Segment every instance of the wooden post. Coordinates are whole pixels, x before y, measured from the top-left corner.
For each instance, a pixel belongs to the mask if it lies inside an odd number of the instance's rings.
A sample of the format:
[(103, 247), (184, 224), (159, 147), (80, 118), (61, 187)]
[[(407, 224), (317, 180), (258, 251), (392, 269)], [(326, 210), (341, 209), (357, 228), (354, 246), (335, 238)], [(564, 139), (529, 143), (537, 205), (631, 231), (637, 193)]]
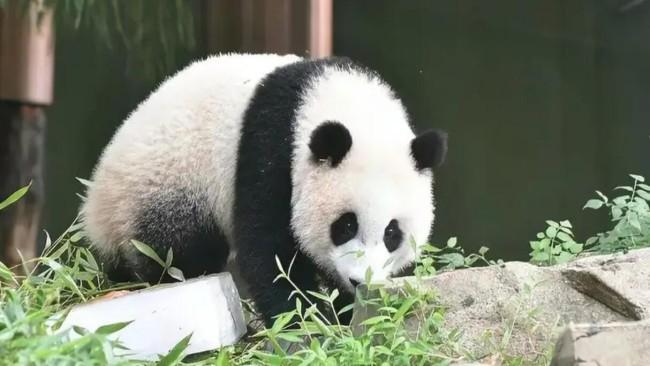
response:
[(32, 186), (28, 194), (19, 202), (0, 212), (0, 260), (11, 267), (20, 263), (19, 251), (26, 260), (37, 255), (37, 238), (40, 231), (40, 221), (44, 187), (43, 174), (45, 127), (46, 121), (44, 107), (52, 102), (52, 83), (53, 75), (54, 43), (51, 11), (39, 8), (35, 1), (26, 12), (22, 12), (20, 0), (10, 0), (0, 12), (0, 197), (4, 198), (32, 180)]
[(205, 3), (205, 25), (206, 47), (209, 52), (243, 52), (260, 53), (265, 52), (283, 54), (292, 53), (316, 58), (330, 56), (332, 52), (332, 0), (277, 0), (269, 1), (247, 0), (210, 0)]
[(311, 57), (317, 58), (330, 56), (332, 53), (332, 44), (333, 32), (332, 28), (333, 16), (333, 7), (332, 0), (309, 0), (309, 49)]

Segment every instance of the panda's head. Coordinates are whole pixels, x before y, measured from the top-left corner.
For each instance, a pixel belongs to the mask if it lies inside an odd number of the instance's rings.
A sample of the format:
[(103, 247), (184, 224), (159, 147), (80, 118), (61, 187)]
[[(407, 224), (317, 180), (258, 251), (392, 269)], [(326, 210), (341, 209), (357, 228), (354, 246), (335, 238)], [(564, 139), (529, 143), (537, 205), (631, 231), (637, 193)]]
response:
[(418, 135), (413, 133), (403, 106), (388, 86), (374, 75), (357, 69), (330, 67), (314, 80), (304, 94), (302, 105), (297, 112), (293, 163), (292, 228), (300, 245), (301, 251), (311, 258), (340, 288), (353, 291), (355, 284), (364, 282), (369, 267), (374, 281), (386, 279), (413, 263), (418, 253), (419, 246), (427, 242), (433, 222), (433, 170), (444, 161), (446, 150), (446, 134), (435, 129)]

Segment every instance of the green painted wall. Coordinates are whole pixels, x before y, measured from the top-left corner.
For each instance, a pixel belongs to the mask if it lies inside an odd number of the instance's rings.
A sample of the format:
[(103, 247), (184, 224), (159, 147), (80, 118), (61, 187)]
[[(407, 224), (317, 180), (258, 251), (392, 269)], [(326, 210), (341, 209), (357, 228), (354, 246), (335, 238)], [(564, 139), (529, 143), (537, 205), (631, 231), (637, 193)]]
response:
[[(435, 238), (438, 243), (455, 234), (469, 249), (488, 244), (498, 257), (526, 259), (528, 241), (543, 227), (545, 218), (572, 219), (579, 235), (600, 229), (607, 220), (591, 212), (581, 212), (581, 207), (595, 189), (607, 191), (624, 181), (630, 171), (650, 176), (650, 48), (650, 4), (643, 4), (625, 13), (617, 12), (614, 1), (507, 1), (498, 3), (482, 1), (405, 1), (383, 0), (347, 1), (335, 1), (335, 53), (349, 56), (378, 70), (401, 95), (417, 127), (438, 126), (450, 131), (449, 161), (439, 173), (436, 189), (438, 204)], [(101, 150), (118, 124), (157, 83), (136, 81), (137, 69), (127, 76), (124, 53), (106, 51), (89, 35), (60, 32), (57, 39), (56, 102), (49, 110), (45, 227), (56, 235), (72, 220), (79, 202), (75, 194), (83, 189), (73, 177), (88, 177)]]
[(351, 2), (335, 1), (335, 53), (352, 57), (378, 70), (402, 97), (417, 127), (439, 126), (450, 131), (450, 147), (447, 165), (438, 173), (436, 190), (438, 202), (435, 242), (444, 242), (448, 236), (459, 235), (460, 243), (471, 248), (488, 244), (496, 255), (506, 258), (527, 258), (527, 243), (544, 225), (545, 219), (571, 219), (580, 235), (602, 229), (607, 219), (590, 212), (582, 212), (581, 207), (596, 189), (608, 191), (616, 185), (626, 183), (626, 173), (636, 172), (650, 176), (650, 45), (650, 6), (644, 5), (623, 13), (617, 11), (613, 2), (579, 1), (410, 1), (368, 0)]

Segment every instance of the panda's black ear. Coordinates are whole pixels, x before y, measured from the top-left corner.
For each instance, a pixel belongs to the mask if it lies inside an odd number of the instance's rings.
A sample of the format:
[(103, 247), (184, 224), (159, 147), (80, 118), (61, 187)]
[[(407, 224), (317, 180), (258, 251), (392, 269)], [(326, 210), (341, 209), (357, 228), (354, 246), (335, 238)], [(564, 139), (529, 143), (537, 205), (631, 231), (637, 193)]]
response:
[(415, 161), (417, 170), (422, 170), (428, 168), (437, 168), (444, 162), (447, 151), (447, 133), (443, 131), (435, 129), (431, 129), (421, 134), (414, 138), (411, 143), (411, 153)]
[(352, 142), (352, 138), (347, 128), (339, 122), (335, 121), (325, 121), (312, 132), (310, 140), (309, 147), (312, 153), (312, 160), (318, 163), (329, 161), (332, 167), (336, 167), (343, 159), (351, 148)]

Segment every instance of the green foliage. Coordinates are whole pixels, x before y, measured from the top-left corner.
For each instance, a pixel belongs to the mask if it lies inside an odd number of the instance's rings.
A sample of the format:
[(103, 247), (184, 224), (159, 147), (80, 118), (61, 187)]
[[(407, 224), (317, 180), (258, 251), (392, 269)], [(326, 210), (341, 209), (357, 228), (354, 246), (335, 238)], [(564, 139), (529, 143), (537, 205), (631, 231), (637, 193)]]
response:
[[(377, 313), (361, 323), (362, 331), (354, 333), (351, 327), (339, 324), (338, 316), (352, 310), (349, 306), (330, 316), (317, 306), (319, 302), (334, 311), (334, 301), (339, 295), (337, 289), (328, 294), (323, 293), (305, 292), (296, 287), (288, 274), (277, 261), (280, 273), (276, 280), (288, 281), (294, 288), (292, 299), (295, 303), (295, 310), (277, 316), (272, 328), (262, 330), (253, 337), (258, 340), (240, 349), (233, 347), (222, 350), (217, 357), (217, 364), (246, 365), (436, 365), (445, 365), (459, 357), (455, 349), (455, 339), (459, 333), (442, 331), (444, 311), (435, 305), (435, 298), (431, 292), (420, 289), (415, 285), (406, 284), (404, 291), (387, 291), (383, 287), (372, 285), (368, 288), (368, 298), (360, 300)], [(407, 332), (404, 321), (415, 316), (422, 325), (417, 331)]]
[(66, 310), (70, 305), (96, 297), (107, 291), (106, 281), (97, 263), (88, 249), (77, 244), (82, 235), (79, 224), (73, 224), (68, 231), (53, 243), (48, 239), (43, 257), (25, 263), (25, 268), (34, 267), (24, 275), (19, 276), (0, 262), (0, 354), (3, 364), (22, 365), (55, 364), (67, 365), (78, 364), (100, 365), (99, 364), (117, 363), (114, 351), (119, 349), (120, 345), (113, 341), (109, 340), (108, 336), (127, 324), (108, 325), (92, 332), (79, 328), (73, 330), (78, 336), (74, 339), (70, 331), (57, 335), (56, 330)]
[[(295, 301), (295, 309), (277, 317), (272, 327), (258, 332), (250, 343), (244, 343), (205, 355), (192, 361), (182, 359), (192, 335), (182, 338), (175, 347), (157, 361), (159, 365), (196, 364), (237, 365), (262, 364), (301, 365), (311, 364), (334, 365), (342, 364), (423, 365), (446, 364), (459, 357), (453, 345), (457, 333), (442, 331), (443, 310), (434, 305), (434, 297), (430, 292), (421, 290), (414, 285), (407, 285), (404, 291), (390, 292), (380, 287), (372, 287), (372, 295), (362, 301), (376, 310), (377, 314), (361, 323), (364, 330), (361, 334), (354, 334), (351, 328), (340, 323), (339, 315), (352, 311), (352, 304), (336, 313), (334, 302), (339, 295), (337, 289), (330, 293), (304, 292), (295, 286), (289, 275), (291, 264), (286, 272), (277, 260), (280, 272), (275, 281), (289, 281), (295, 288), (290, 301)], [(24, 264), (24, 276), (15, 274), (16, 268), (10, 269), (0, 262), (0, 360), (5, 364), (80, 364), (97, 365), (114, 364), (123, 365), (144, 364), (119, 358), (118, 353), (125, 348), (108, 336), (126, 327), (128, 323), (109, 324), (92, 331), (76, 327), (69, 331), (58, 332), (61, 322), (72, 305), (90, 300), (111, 291), (140, 287), (145, 284), (114, 284), (109, 282), (89, 249), (82, 243), (84, 239), (83, 226), (75, 221), (66, 232), (53, 242), (48, 237), (43, 255)], [(142, 253), (161, 265), (173, 277), (173, 253), (169, 251), (164, 261), (150, 246), (133, 240), (133, 245)], [(449, 252), (437, 255), (446, 268), (475, 261), (464, 257), (458, 261), (454, 238), (447, 245)], [(413, 334), (407, 332), (404, 323), (410, 317), (416, 317), (422, 326)], [(3, 201), (2, 208), (16, 201), (28, 190), (27, 186)]]
[(31, 181), (28, 185), (20, 189), (12, 194), (4, 200), (0, 202), (0, 210), (4, 209), (17, 201), (25, 195), (31, 186)]
[[(93, 33), (103, 45), (111, 49), (122, 48), (127, 56), (127, 64), (133, 74), (149, 79), (158, 78), (177, 68), (177, 58), (179, 49), (188, 53), (196, 48), (194, 16), (192, 10), (193, 1), (180, 0), (44, 0), (39, 15), (41, 17), (45, 9), (53, 9), (57, 26)], [(37, 0), (18, 0), (25, 11), (30, 4), (38, 6)], [(8, 4), (8, 0), (0, 0), (0, 9)]]
[(173, 253), (171, 247), (167, 252), (166, 259), (164, 262), (157, 253), (148, 245), (136, 240), (131, 240), (131, 242), (136, 248), (140, 252), (146, 256), (153, 260), (160, 265), (163, 269), (161, 276), (158, 282), (159, 284), (161, 282), (165, 274), (167, 274), (171, 277), (179, 281), (184, 281), (185, 279), (183, 272), (179, 269), (172, 266), (173, 258)]
[[(82, 224), (75, 221), (54, 243), (47, 234), (43, 256), (24, 262), (21, 268), (9, 268), (0, 261), (0, 365), (107, 365), (143, 364), (140, 362), (128, 362), (117, 356), (118, 352), (125, 349), (119, 343), (110, 339), (110, 335), (125, 327), (130, 323), (118, 323), (101, 326), (93, 332), (79, 327), (60, 332), (59, 328), (67, 312), (72, 305), (90, 300), (108, 292), (141, 287), (145, 284), (113, 284), (107, 280), (100, 266), (89, 249), (81, 243), (84, 238)], [(189, 341), (189, 336), (180, 341), (167, 355), (161, 356), (160, 364), (177, 365)], [(0, 203), (0, 207), (4, 208), (20, 199), (29, 189), (29, 184)]]
[[(258, 332), (252, 340), (189, 360), (183, 360), (191, 335), (184, 338), (156, 363), (166, 365), (189, 364), (243, 365), (272, 364), (293, 365), (316, 364), (328, 365), (349, 364), (421, 365), (442, 365), (461, 358), (456, 341), (458, 334), (443, 329), (444, 311), (435, 305), (435, 297), (431, 292), (417, 288), (417, 281), (401, 291), (389, 291), (373, 284), (363, 302), (376, 310), (376, 315), (362, 322), (363, 332), (355, 335), (349, 326), (340, 324), (339, 316), (352, 310), (351, 304), (334, 314), (334, 302), (339, 295), (337, 289), (329, 293), (304, 292), (296, 287), (290, 300), (295, 302), (295, 309), (277, 317), (272, 327)], [(81, 224), (75, 222), (62, 236), (52, 243), (48, 241), (43, 257), (27, 262), (35, 268), (21, 277), (0, 263), (0, 343), (0, 360), (8, 364), (79, 364), (100, 365), (109, 364), (132, 365), (144, 363), (125, 360), (116, 355), (123, 347), (108, 336), (124, 327), (129, 323), (108, 324), (94, 331), (78, 328), (61, 334), (56, 331), (70, 306), (95, 298), (111, 291), (140, 287), (144, 284), (119, 285), (108, 282), (89, 249), (81, 244), (84, 238)], [(142, 243), (134, 244), (139, 250), (164, 266), (169, 265)], [(415, 317), (422, 326), (415, 332), (406, 332), (405, 321)], [(288, 273), (280, 265), (280, 273), (275, 281), (288, 281), (295, 286)], [(326, 305), (324, 311), (317, 303)]]
[(567, 220), (558, 222), (550, 220), (546, 220), (548, 228), (543, 232), (537, 233), (537, 240), (530, 242), (531, 250), (531, 262), (540, 265), (553, 265), (567, 262), (575, 258), (583, 249), (583, 244), (580, 244), (575, 241), (571, 223)]
[(570, 222), (566, 220), (561, 222), (547, 221), (548, 226), (545, 231), (537, 234), (537, 240), (530, 242), (531, 250), (531, 262), (541, 265), (552, 265), (566, 262), (571, 260), (584, 251), (600, 254), (605, 254), (626, 251), (650, 246), (650, 186), (644, 183), (644, 177), (632, 174), (633, 184), (629, 186), (620, 186), (615, 188), (616, 191), (622, 191), (624, 193), (612, 199), (597, 190), (598, 198), (587, 200), (584, 209), (607, 210), (614, 227), (588, 238), (584, 243), (579, 243), (575, 240)]
[[(298, 365), (315, 364), (328, 365), (351, 364), (405, 365), (444, 365), (462, 358), (456, 343), (459, 333), (443, 329), (444, 310), (435, 305), (435, 297), (430, 291), (418, 288), (418, 278), (413, 284), (407, 283), (403, 290), (389, 291), (378, 285), (370, 285), (362, 301), (377, 313), (363, 322), (359, 333), (354, 333), (351, 327), (340, 323), (339, 316), (352, 310), (351, 304), (336, 312), (334, 301), (340, 296), (336, 289), (330, 293), (303, 291), (295, 286), (289, 275), (291, 264), (286, 272), (277, 260), (280, 273), (274, 281), (288, 281), (295, 289), (288, 301), (295, 301), (295, 309), (277, 317), (272, 327), (258, 332), (252, 340), (189, 360), (182, 359), (192, 335), (183, 338), (167, 355), (162, 355), (157, 364), (166, 365), (189, 364), (244, 365)], [(109, 282), (89, 249), (83, 244), (84, 236), (82, 224), (74, 222), (63, 235), (53, 242), (48, 237), (43, 255), (26, 263), (24, 268), (33, 267), (20, 276), (0, 262), (0, 360), (6, 364), (78, 364), (101, 365), (108, 364), (131, 365), (144, 363), (124, 360), (117, 355), (125, 348), (108, 336), (126, 327), (128, 323), (109, 324), (92, 331), (76, 327), (69, 331), (58, 332), (61, 322), (72, 305), (90, 300), (111, 291), (141, 287), (145, 284), (115, 284)], [(442, 268), (471, 265), (485, 254), (465, 256), (453, 237), (444, 250), (434, 252)], [(133, 245), (142, 253), (161, 265), (169, 273), (173, 259), (170, 251), (164, 260), (146, 244), (134, 241)], [(405, 322), (414, 317), (421, 326), (414, 331), (406, 331)], [(23, 189), (9, 201), (16, 201), (27, 189)]]
[(189, 335), (180, 340), (168, 353), (168, 354), (164, 356), (157, 362), (157, 366), (169, 366), (179, 364), (182, 360), (184, 356), (184, 352), (189, 345), (192, 335), (193, 334), (189, 334)]
[[(503, 263), (485, 258), (489, 248), (483, 247), (476, 253), (466, 254), (454, 236), (444, 246), (422, 245), (415, 272), (417, 277), (406, 280), (398, 291), (370, 283), (357, 292), (357, 301), (370, 311), (371, 315), (355, 328), (340, 323), (339, 316), (352, 310), (351, 304), (336, 312), (335, 301), (339, 296), (338, 290), (327, 292), (301, 291), (290, 278), (292, 262), (286, 271), (276, 257), (279, 273), (275, 281), (286, 281), (295, 288), (288, 300), (296, 304), (294, 309), (276, 317), (273, 326), (263, 329), (239, 344), (189, 358), (183, 357), (192, 335), (187, 335), (166, 355), (161, 356), (157, 364), (170, 365), (188, 364), (201, 365), (336, 365), (342, 364), (375, 365), (447, 365), (453, 362), (466, 360), (469, 354), (458, 341), (459, 330), (444, 328), (445, 312), (437, 303), (435, 294), (420, 285), (423, 276), (478, 265), (491, 265)], [(86, 246), (81, 244), (84, 238), (81, 224), (75, 223), (53, 243), (48, 238), (43, 256), (25, 264), (35, 268), (20, 277), (0, 262), (0, 361), (11, 364), (114, 364), (135, 365), (143, 362), (126, 361), (115, 355), (124, 348), (108, 336), (129, 324), (110, 324), (93, 331), (77, 328), (64, 334), (56, 332), (66, 312), (72, 305), (92, 299), (109, 291), (144, 286), (144, 284), (114, 284), (107, 281), (100, 267)], [(584, 244), (576, 242), (570, 221), (547, 221), (548, 227), (531, 242), (531, 261), (541, 265), (554, 265), (571, 260), (583, 251), (610, 252), (650, 245), (650, 217), (648, 203), (650, 188), (640, 176), (633, 175), (634, 185), (616, 188), (625, 194), (611, 200), (598, 191), (598, 198), (588, 201), (584, 208), (606, 209), (612, 218), (613, 228), (591, 238)], [(487, 337), (486, 342), (492, 345), (493, 355), (508, 365), (531, 364), (528, 359), (507, 354), (507, 349), (513, 333), (528, 329), (531, 337), (551, 336), (552, 332), (541, 326), (535, 316), (535, 310), (522, 301), (512, 319), (504, 319), (504, 334), (500, 337)], [(159, 264), (167, 274), (182, 280), (182, 272), (172, 267), (173, 253), (168, 251), (165, 259), (144, 243), (133, 241), (133, 245), (143, 254)], [(551, 348), (540, 350), (534, 364), (547, 364)], [(4, 207), (20, 198), (26, 191), (27, 186), (3, 202), (0, 207)], [(368, 271), (366, 283), (373, 276)]]
[(597, 191), (599, 198), (589, 200), (584, 208), (593, 209), (604, 209), (609, 211), (613, 227), (609, 230), (598, 234), (588, 239), (586, 243), (589, 251), (600, 253), (611, 253), (650, 246), (650, 186), (644, 183), (645, 179), (638, 175), (629, 175), (633, 180), (632, 186), (619, 186), (614, 189), (625, 193), (610, 200), (607, 196)]
[(415, 269), (415, 275), (419, 277), (433, 275), (440, 271), (447, 271), (459, 268), (468, 268), (478, 263), (489, 265), (501, 264), (503, 260), (488, 260), (485, 256), (489, 250), (489, 248), (482, 246), (477, 253), (473, 253), (466, 255), (464, 249), (457, 244), (457, 237), (451, 237), (445, 246), (435, 246), (430, 244), (426, 244), (421, 247), (421, 253), (417, 260), (417, 265)]

